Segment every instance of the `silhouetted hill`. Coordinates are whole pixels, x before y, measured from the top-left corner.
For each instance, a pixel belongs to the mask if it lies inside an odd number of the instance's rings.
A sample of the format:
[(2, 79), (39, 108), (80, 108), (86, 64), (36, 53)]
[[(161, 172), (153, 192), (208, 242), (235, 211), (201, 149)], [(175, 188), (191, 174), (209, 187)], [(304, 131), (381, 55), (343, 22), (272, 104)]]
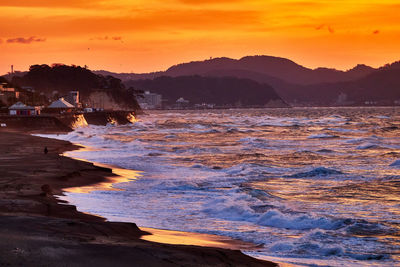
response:
[(347, 71), (348, 75), (355, 78), (359, 78), (364, 77), (369, 74), (370, 74), (377, 70), (373, 68), (364, 64), (358, 64), (358, 65), (354, 67), (354, 68)]
[(176, 65), (163, 72), (133, 76), (133, 79), (140, 78), (152, 79), (160, 75), (175, 77), (182, 75), (199, 75), (207, 77), (232, 77), (250, 79), (263, 84), (268, 84), (274, 88), (278, 95), (290, 104), (299, 105), (362, 105), (368, 102), (383, 104), (391, 104), (399, 98), (398, 93), (399, 89), (398, 82), (400, 63), (396, 62), (377, 69), (361, 64), (347, 71), (339, 71), (334, 69), (322, 68), (313, 69), (306, 68), (290, 60), (282, 58), (265, 56), (252, 56), (236, 60), (228, 58), (219, 58), (203, 61), (198, 61)]
[(144, 73), (140, 74), (132, 73), (117, 73), (104, 70), (95, 70), (97, 71), (92, 71), (93, 73), (98, 74), (104, 76), (112, 76), (121, 80), (125, 82), (126, 81), (132, 80), (147, 79), (153, 79), (157, 77), (163, 76), (164, 72), (160, 72)]
[(393, 101), (400, 101), (400, 62), (395, 62), (395, 63), (387, 65), (362, 78), (349, 82), (327, 83), (323, 83), (304, 86), (300, 86), (289, 88), (289, 86), (285, 92), (286, 97), (285, 99), (291, 103), (305, 103), (311, 105), (365, 105), (366, 103), (372, 105), (392, 105), (396, 103)]
[(45, 93), (46, 95), (51, 96), (54, 91), (58, 91), (58, 95), (62, 96), (66, 94), (70, 91), (77, 90), (80, 92), (81, 99), (86, 100), (93, 91), (104, 91), (116, 101), (122, 105), (128, 107), (137, 108), (138, 106), (132, 89), (127, 89), (123, 83), (118, 79), (111, 76), (106, 76), (95, 74), (88, 69), (77, 66), (70, 66), (59, 64), (55, 64), (50, 66), (43, 64), (45, 65), (33, 65), (25, 75), (12, 77), (12, 83), (17, 86), (27, 86), (34, 87), (36, 91)]
[(242, 106), (246, 107), (253, 106), (264, 106), (272, 101), (278, 102), (285, 106), (282, 100), (274, 90), (273, 88), (268, 85), (258, 83), (248, 79), (241, 79), (233, 77), (204, 77), (196, 75), (197, 76), (191, 76), (169, 77), (165, 76), (152, 79), (127, 81), (127, 85), (132, 86), (137, 89), (144, 90), (148, 90), (155, 93), (161, 94), (167, 105), (174, 105), (177, 99), (182, 97), (187, 100), (192, 104), (212, 103), (221, 106)]
[(7, 80), (11, 81), (13, 77), (17, 76), (19, 77), (23, 76), (27, 74), (27, 71), (15, 71), (12, 73), (9, 72), (9, 73), (2, 76), (3, 78), (4, 76)]
[[(331, 82), (348, 81), (363, 77), (375, 69), (369, 68), (357, 68), (346, 72), (333, 69), (324, 68), (310, 69), (302, 66), (288, 59), (269, 56), (249, 56), (236, 60), (225, 58), (220, 58), (202, 61), (187, 63), (174, 66), (168, 69), (164, 74), (168, 76), (172, 76), (191, 75), (195, 74), (199, 75), (203, 75), (211, 71), (222, 70), (228, 71), (229, 70), (240, 70), (260, 73), (280, 79), (287, 83), (298, 84), (311, 84), (325, 82)], [(241, 74), (237, 71), (237, 77), (244, 78), (248, 78), (245, 74)]]
[(349, 91), (350, 96), (355, 100), (364, 101), (387, 101), (400, 100), (400, 62), (396, 62), (381, 68), (377, 71), (353, 83), (358, 90), (354, 90), (351, 94)]
[(254, 72), (268, 76), (277, 78), (287, 83), (304, 85), (327, 82), (334, 82), (349, 81), (357, 79), (369, 74), (376, 69), (363, 65), (359, 65), (348, 71), (341, 71), (333, 69), (323, 68), (312, 69), (304, 67), (288, 59), (278, 57), (266, 56), (248, 56), (237, 60), (223, 57), (202, 61), (195, 61), (176, 65), (171, 67), (164, 72), (158, 72), (146, 74), (123, 74), (109, 73), (125, 81), (129, 79), (150, 79), (161, 76), (168, 76), (175, 77), (179, 76), (198, 75), (206, 76), (208, 73), (221, 72), (226, 72), (235, 71), (236, 77), (241, 78), (251, 78), (246, 75), (250, 72)]

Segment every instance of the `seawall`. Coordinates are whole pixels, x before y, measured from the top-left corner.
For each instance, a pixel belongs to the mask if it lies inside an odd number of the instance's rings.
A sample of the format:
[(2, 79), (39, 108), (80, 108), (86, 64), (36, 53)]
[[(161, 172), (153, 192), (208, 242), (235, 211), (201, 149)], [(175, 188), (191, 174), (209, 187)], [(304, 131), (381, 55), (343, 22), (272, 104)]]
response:
[(13, 130), (31, 132), (45, 131), (46, 132), (68, 132), (80, 126), (91, 125), (107, 125), (108, 123), (115, 124), (125, 124), (132, 123), (135, 119), (135, 113), (127, 111), (103, 111), (99, 112), (76, 114), (65, 114), (49, 115), (45, 114), (37, 116), (16, 116), (6, 115), (0, 116), (0, 123), (1, 125), (0, 130)]

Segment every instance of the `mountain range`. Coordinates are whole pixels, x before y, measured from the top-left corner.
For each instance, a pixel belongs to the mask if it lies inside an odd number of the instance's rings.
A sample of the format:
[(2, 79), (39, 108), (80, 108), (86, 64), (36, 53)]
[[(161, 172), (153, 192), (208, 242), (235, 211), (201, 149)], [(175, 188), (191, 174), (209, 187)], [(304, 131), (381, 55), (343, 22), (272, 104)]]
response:
[(101, 74), (109, 74), (124, 81), (128, 80), (147, 79), (151, 79), (162, 76), (168, 76), (172, 77), (193, 75), (212, 76), (230, 75), (257, 76), (265, 76), (265, 80), (276, 78), (289, 83), (305, 85), (326, 82), (335, 82), (350, 81), (362, 77), (375, 71), (377, 69), (364, 65), (358, 65), (352, 69), (347, 71), (342, 71), (334, 69), (324, 68), (311, 69), (300, 65), (288, 59), (278, 57), (266, 56), (248, 56), (237, 60), (224, 57), (201, 61), (197, 61), (175, 65), (163, 72), (156, 72), (143, 74), (123, 73), (114, 73), (102, 71), (97, 72)]
[[(367, 103), (390, 105), (395, 100), (400, 100), (400, 88), (399, 83), (400, 71), (399, 62), (388, 64), (380, 68), (374, 68), (360, 64), (349, 70), (343, 71), (327, 68), (310, 69), (300, 65), (288, 59), (269, 56), (248, 56), (237, 60), (228, 58), (216, 58), (203, 61), (197, 61), (175, 65), (165, 71), (141, 74), (127, 73), (114, 73), (103, 71), (97, 71), (96, 73), (117, 77), (129, 85), (134, 85), (133, 80), (150, 80), (164, 76), (175, 77), (199, 75), (205, 77), (232, 77), (248, 79), (271, 86), (285, 101), (293, 105), (363, 105)], [(144, 90), (149, 89), (142, 87)]]

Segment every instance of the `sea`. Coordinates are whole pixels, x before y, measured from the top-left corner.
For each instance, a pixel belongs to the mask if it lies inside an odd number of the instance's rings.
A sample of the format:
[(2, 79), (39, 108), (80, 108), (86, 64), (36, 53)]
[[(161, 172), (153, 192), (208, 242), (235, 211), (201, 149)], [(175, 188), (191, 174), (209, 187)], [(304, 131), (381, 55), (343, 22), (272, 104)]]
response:
[(99, 190), (88, 193), (69, 192), (63, 197), (84, 212), (101, 215), (111, 221), (135, 222), (139, 226), (220, 235), (256, 244), (253, 250), (243, 252), (251, 256), (304, 266), (400, 266), (400, 108), (388, 107), (245, 109), (176, 111), (178, 110), (148, 111), (138, 116), (132, 125), (85, 126), (63, 135), (44, 135), (84, 145), (87, 149), (67, 152), (68, 156), (138, 171), (138, 175), (126, 182), (112, 185), (118, 190)]

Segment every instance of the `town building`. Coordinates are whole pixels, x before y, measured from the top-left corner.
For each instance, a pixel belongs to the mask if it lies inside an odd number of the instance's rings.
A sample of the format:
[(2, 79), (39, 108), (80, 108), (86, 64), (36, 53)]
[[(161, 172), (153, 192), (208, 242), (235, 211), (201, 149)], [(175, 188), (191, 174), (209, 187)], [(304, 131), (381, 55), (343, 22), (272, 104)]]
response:
[(72, 112), (75, 108), (73, 105), (68, 102), (63, 98), (61, 98), (53, 102), (47, 107), (46, 111), (53, 113), (59, 113)]
[(16, 101), (20, 97), (20, 93), (19, 92), (14, 89), (16, 88), (7, 87), (7, 83), (1, 83), (0, 86), (0, 100), (3, 104), (7, 104), (7, 103)]
[(79, 95), (79, 91), (70, 91), (65, 98), (65, 100), (71, 104), (75, 107), (80, 108), (82, 106), (80, 102)]
[(181, 97), (177, 100), (176, 101), (175, 108), (180, 109), (184, 109), (189, 107), (189, 101), (185, 99), (182, 97)]
[(158, 109), (162, 108), (162, 95), (149, 92), (150, 91), (145, 91), (145, 94), (144, 92), (143, 97), (137, 97), (137, 100), (139, 104), (142, 109)]
[(28, 106), (21, 102), (18, 102), (9, 107), (9, 114), (12, 115), (20, 115), (31, 116), (40, 115), (40, 107), (36, 106), (37, 107)]

